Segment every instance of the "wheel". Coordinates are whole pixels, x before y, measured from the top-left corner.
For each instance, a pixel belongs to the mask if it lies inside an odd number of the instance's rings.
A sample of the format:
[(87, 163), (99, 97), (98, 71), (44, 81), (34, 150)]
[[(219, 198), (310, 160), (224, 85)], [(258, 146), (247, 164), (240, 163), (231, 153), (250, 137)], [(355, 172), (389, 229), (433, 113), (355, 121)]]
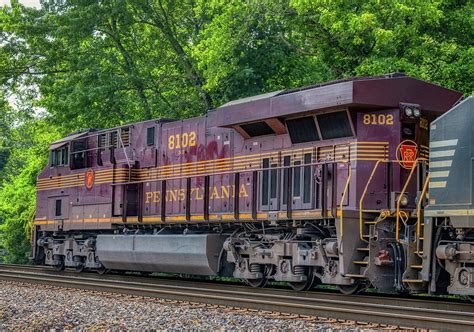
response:
[(264, 287), (268, 281), (268, 279), (266, 278), (260, 278), (258, 279), (245, 279), (245, 280), (250, 286), (255, 288)]
[(360, 291), (362, 287), (359, 283), (356, 283), (352, 285), (338, 285), (337, 287), (342, 294), (347, 295), (351, 295), (356, 294)]
[(59, 263), (58, 263), (55, 265), (53, 265), (54, 269), (54, 270), (59, 272), (64, 270), (65, 268), (65, 263), (63, 259), (60, 259)]
[(310, 268), (307, 276), (307, 280), (306, 280), (302, 282), (289, 282), (290, 287), (294, 290), (297, 291), (302, 291), (311, 289), (315, 284), (317, 279), (317, 278), (314, 274), (312, 269)]
[(142, 276), (147, 277), (151, 276), (152, 272), (141, 271), (140, 274)]
[(109, 271), (105, 266), (101, 264), (101, 266), (97, 269), (97, 273), (101, 275), (102, 275), (106, 274)]
[(78, 266), (77, 264), (74, 270), (76, 273), (80, 273), (83, 272), (85, 267), (83, 263), (80, 263)]
[(265, 265), (264, 267), (263, 276), (262, 278), (256, 279), (245, 279), (246, 282), (251, 286), (255, 288), (261, 287), (265, 287), (269, 279), (268, 278), (269, 276), (273, 274), (273, 266), (271, 265)]

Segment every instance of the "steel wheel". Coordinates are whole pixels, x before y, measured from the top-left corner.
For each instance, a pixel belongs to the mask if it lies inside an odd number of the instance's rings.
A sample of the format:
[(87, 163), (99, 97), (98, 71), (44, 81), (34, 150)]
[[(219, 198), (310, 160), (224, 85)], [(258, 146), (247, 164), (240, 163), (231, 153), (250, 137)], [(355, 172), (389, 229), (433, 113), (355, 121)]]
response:
[(261, 278), (257, 279), (245, 279), (246, 283), (248, 283), (250, 286), (255, 288), (264, 287), (268, 281), (268, 279), (266, 278)]
[(300, 282), (290, 282), (288, 283), (293, 290), (298, 291), (302, 291), (311, 289), (315, 284), (317, 279), (313, 272), (313, 268), (310, 268), (307, 276), (307, 280)]
[(59, 263), (53, 266), (55, 271), (63, 271), (65, 268), (65, 263), (63, 259), (61, 259)]
[(351, 295), (356, 294), (362, 289), (361, 284), (357, 283), (356, 283), (352, 285), (339, 285), (337, 286), (340, 292), (345, 295)]
[(105, 274), (109, 271), (105, 266), (101, 264), (101, 265), (97, 270), (98, 274), (103, 275)]
[(74, 271), (77, 273), (79, 273), (83, 272), (85, 267), (83, 263), (82, 263), (78, 265), (77, 264)]

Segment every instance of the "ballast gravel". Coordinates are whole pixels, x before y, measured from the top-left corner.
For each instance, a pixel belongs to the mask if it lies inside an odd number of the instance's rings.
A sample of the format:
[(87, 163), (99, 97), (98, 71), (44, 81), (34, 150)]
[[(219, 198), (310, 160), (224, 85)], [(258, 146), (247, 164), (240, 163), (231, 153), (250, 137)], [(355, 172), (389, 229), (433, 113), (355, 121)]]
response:
[(172, 301), (153, 298), (139, 297), (110, 293), (106, 293), (12, 282), (0, 281), (0, 331), (37, 330), (175, 330), (189, 329), (204, 330), (291, 330), (334, 331), (355, 331), (370, 330), (371, 326), (362, 326), (349, 322), (344, 323), (311, 317), (303, 317), (270, 312), (252, 311), (242, 309)]

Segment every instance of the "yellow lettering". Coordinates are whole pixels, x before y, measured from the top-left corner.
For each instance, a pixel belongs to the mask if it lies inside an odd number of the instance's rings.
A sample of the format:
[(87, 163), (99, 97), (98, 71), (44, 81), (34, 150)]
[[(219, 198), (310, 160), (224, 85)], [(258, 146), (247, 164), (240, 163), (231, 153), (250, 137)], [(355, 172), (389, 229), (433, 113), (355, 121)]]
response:
[(196, 190), (196, 200), (203, 200), (203, 194), (201, 193), (201, 189), (203, 188), (195, 188)]
[(168, 139), (168, 149), (170, 150), (184, 148), (194, 146), (196, 146), (196, 132), (194, 131), (190, 131), (192, 132), (186, 133), (186, 132), (182, 134), (170, 135)]
[(177, 190), (167, 190), (166, 195), (166, 201), (168, 202), (172, 202), (177, 200)]
[(363, 124), (368, 125), (392, 125), (394, 124), (394, 120), (393, 115), (389, 114), (388, 115), (384, 114), (364, 114), (363, 117)]
[(230, 186), (221, 186), (222, 198), (229, 198), (229, 192)]
[(242, 184), (239, 192), (239, 197), (248, 197), (248, 195), (244, 184)]
[(146, 192), (146, 203), (149, 203), (151, 198), (153, 197), (153, 192)]
[(160, 202), (160, 196), (161, 192), (160, 191), (157, 191), (153, 192), (153, 202), (156, 203)]
[(180, 189), (178, 193), (178, 197), (179, 201), (183, 201), (185, 198), (185, 191), (186, 193), (185, 189)]
[(210, 199), (220, 198), (218, 191), (216, 187), (213, 187), (212, 193), (210, 197)]

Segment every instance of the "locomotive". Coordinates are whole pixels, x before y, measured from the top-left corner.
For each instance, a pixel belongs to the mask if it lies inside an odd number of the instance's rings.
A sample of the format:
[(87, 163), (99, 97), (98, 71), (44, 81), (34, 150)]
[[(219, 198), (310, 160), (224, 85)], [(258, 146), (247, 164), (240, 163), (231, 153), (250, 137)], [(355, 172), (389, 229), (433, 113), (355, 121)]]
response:
[(104, 273), (110, 270), (171, 273), (180, 275), (233, 276), (255, 287), (262, 287), (269, 281), (287, 282), (294, 290), (306, 290), (317, 284), (336, 285), (342, 293), (351, 294), (369, 286), (384, 292), (420, 292), (474, 295), (473, 170), (474, 162), (472, 97), (458, 104), (463, 96), (458, 92), (396, 73), (382, 76), (353, 78), (291, 90), (282, 90), (229, 102), (199, 117), (181, 120), (162, 119), (145, 121), (109, 129), (79, 131), (51, 144), (49, 163), (37, 178), (37, 205), (32, 237), (32, 257), (36, 263), (52, 266), (59, 270), (72, 267), (79, 272), (86, 269)]

